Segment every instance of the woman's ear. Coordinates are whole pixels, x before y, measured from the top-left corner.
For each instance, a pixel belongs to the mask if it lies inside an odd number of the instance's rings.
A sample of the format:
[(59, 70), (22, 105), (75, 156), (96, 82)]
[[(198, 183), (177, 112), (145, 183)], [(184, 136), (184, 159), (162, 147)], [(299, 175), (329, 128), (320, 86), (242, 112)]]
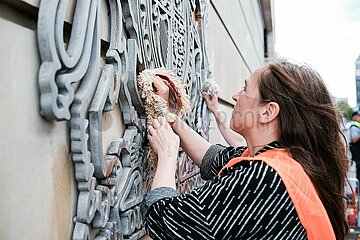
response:
[(260, 120), (261, 123), (267, 123), (272, 121), (277, 118), (278, 114), (279, 114), (280, 108), (278, 104), (279, 103), (273, 102), (269, 102), (265, 104), (261, 107)]

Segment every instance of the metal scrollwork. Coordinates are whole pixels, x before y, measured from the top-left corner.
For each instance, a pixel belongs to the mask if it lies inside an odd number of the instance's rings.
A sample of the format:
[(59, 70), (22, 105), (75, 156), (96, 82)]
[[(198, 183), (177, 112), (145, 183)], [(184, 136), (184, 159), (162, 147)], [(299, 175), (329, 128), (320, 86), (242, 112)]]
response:
[(46, 1), (41, 1), (40, 7), (38, 24), (40, 31), (38, 31), (38, 39), (39, 49), (42, 61), (39, 73), (39, 81), (41, 96), (41, 114), (46, 118), (52, 120), (70, 120), (70, 106), (74, 99), (74, 88), (72, 84), (81, 80), (86, 73), (90, 64), (91, 49), (93, 45), (93, 39), (95, 27), (94, 27), (97, 17), (98, 1), (93, 1), (86, 3), (81, 1), (77, 2), (74, 15), (73, 30), (66, 51), (63, 39), (63, 25), (68, 1)]
[[(145, 120), (144, 108), (137, 88), (136, 77), (139, 72), (147, 68), (164, 67), (171, 69), (183, 80), (191, 97), (193, 112), (186, 118), (189, 125), (205, 138), (208, 134), (206, 126), (208, 119), (199, 94), (204, 80), (210, 75), (204, 50), (204, 35), (202, 23), (203, 15), (197, 13), (205, 8), (206, 2), (171, 0), (107, 0), (76, 1), (70, 31), (64, 22), (69, 0), (41, 0), (40, 5), (38, 23), (38, 44), (42, 62), (39, 71), (39, 79), (41, 114), (47, 119), (59, 121), (66, 120), (70, 121), (71, 159), (74, 165), (78, 192), (77, 206), (72, 239), (138, 239), (145, 234), (140, 205), (146, 192), (150, 177), (146, 171), (147, 155)], [(185, 153), (180, 153), (177, 176), (179, 193), (186, 192), (201, 183), (198, 167), (192, 164)], [(111, 140), (108, 146), (102, 142), (104, 112), (110, 112), (119, 107), (125, 128), (123, 135)], [(101, 23), (104, 19), (110, 23), (110, 37), (108, 43), (101, 45)], [(101, 15), (100, 1), (106, 1), (109, 13), (109, 19)]]

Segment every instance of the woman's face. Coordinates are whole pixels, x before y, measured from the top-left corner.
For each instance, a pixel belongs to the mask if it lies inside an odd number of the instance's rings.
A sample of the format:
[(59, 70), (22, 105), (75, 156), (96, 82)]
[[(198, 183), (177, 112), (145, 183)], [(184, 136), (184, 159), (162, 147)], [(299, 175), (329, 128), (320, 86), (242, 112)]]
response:
[(261, 71), (261, 69), (256, 71), (246, 80), (245, 79), (245, 84), (243, 88), (239, 92), (232, 96), (232, 98), (236, 103), (232, 115), (230, 122), (231, 129), (245, 136), (247, 131), (257, 126), (259, 117), (258, 115), (259, 99), (258, 81)]

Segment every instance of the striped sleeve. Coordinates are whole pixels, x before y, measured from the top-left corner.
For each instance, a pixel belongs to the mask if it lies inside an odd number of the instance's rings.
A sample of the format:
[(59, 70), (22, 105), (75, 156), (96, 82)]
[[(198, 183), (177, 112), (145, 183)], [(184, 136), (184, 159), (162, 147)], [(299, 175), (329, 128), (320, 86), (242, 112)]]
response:
[(291, 200), (279, 175), (268, 165), (260, 161), (244, 161), (235, 169), (230, 169), (223, 175), (214, 177), (203, 185), (187, 194), (176, 196), (169, 196), (162, 198), (151, 205), (145, 217), (145, 226), (150, 237), (154, 239), (290, 239), (306, 239), (306, 232), (300, 222)]
[(243, 153), (246, 148), (247, 147), (242, 146), (237, 148), (231, 147), (227, 147), (227, 148), (221, 145), (212, 145), (208, 150), (205, 155), (203, 159), (202, 163), (200, 167), (200, 171), (201, 175), (204, 180), (208, 180), (214, 177), (229, 160), (235, 157), (239, 157)]

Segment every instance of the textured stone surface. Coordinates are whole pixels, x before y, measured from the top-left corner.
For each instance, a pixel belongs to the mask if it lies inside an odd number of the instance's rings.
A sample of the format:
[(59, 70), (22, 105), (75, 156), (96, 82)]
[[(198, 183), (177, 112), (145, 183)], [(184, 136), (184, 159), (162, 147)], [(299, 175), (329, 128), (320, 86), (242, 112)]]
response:
[[(202, 44), (200, 40), (201, 26), (193, 17), (193, 13), (196, 9), (195, 1), (184, 1), (108, 0), (109, 8), (110, 35), (109, 44), (104, 57), (101, 51), (100, 41), (102, 29), (102, 0), (89, 1), (55, 1), (43, 0), (39, 6), (38, 31), (38, 43), (41, 59), (39, 78), (41, 113), (47, 120), (70, 121), (71, 157), (75, 167), (75, 176), (79, 192), (73, 239), (85, 238), (96, 229), (101, 229), (95, 239), (137, 239), (144, 235), (143, 223), (139, 206), (148, 187), (152, 173), (145, 163), (147, 150), (145, 139), (146, 132), (144, 111), (137, 87), (136, 76), (143, 69), (162, 66), (171, 69), (182, 78), (188, 92), (192, 98), (192, 110), (186, 121), (197, 131), (207, 138), (208, 128), (204, 128), (208, 113), (204, 112), (200, 94), (203, 80), (207, 78), (209, 70), (207, 64), (203, 64)], [(120, 134), (107, 145), (103, 143), (103, 116), (117, 108), (116, 104), (120, 106), (125, 130), (122, 136)], [(200, 179), (197, 175), (198, 169), (182, 154), (184, 160), (179, 163), (178, 170), (179, 191), (184, 192), (200, 184)], [(64, 37), (64, 24), (67, 20), (72, 23), (70, 33)], [(71, 10), (69, 19), (68, 6)]]

